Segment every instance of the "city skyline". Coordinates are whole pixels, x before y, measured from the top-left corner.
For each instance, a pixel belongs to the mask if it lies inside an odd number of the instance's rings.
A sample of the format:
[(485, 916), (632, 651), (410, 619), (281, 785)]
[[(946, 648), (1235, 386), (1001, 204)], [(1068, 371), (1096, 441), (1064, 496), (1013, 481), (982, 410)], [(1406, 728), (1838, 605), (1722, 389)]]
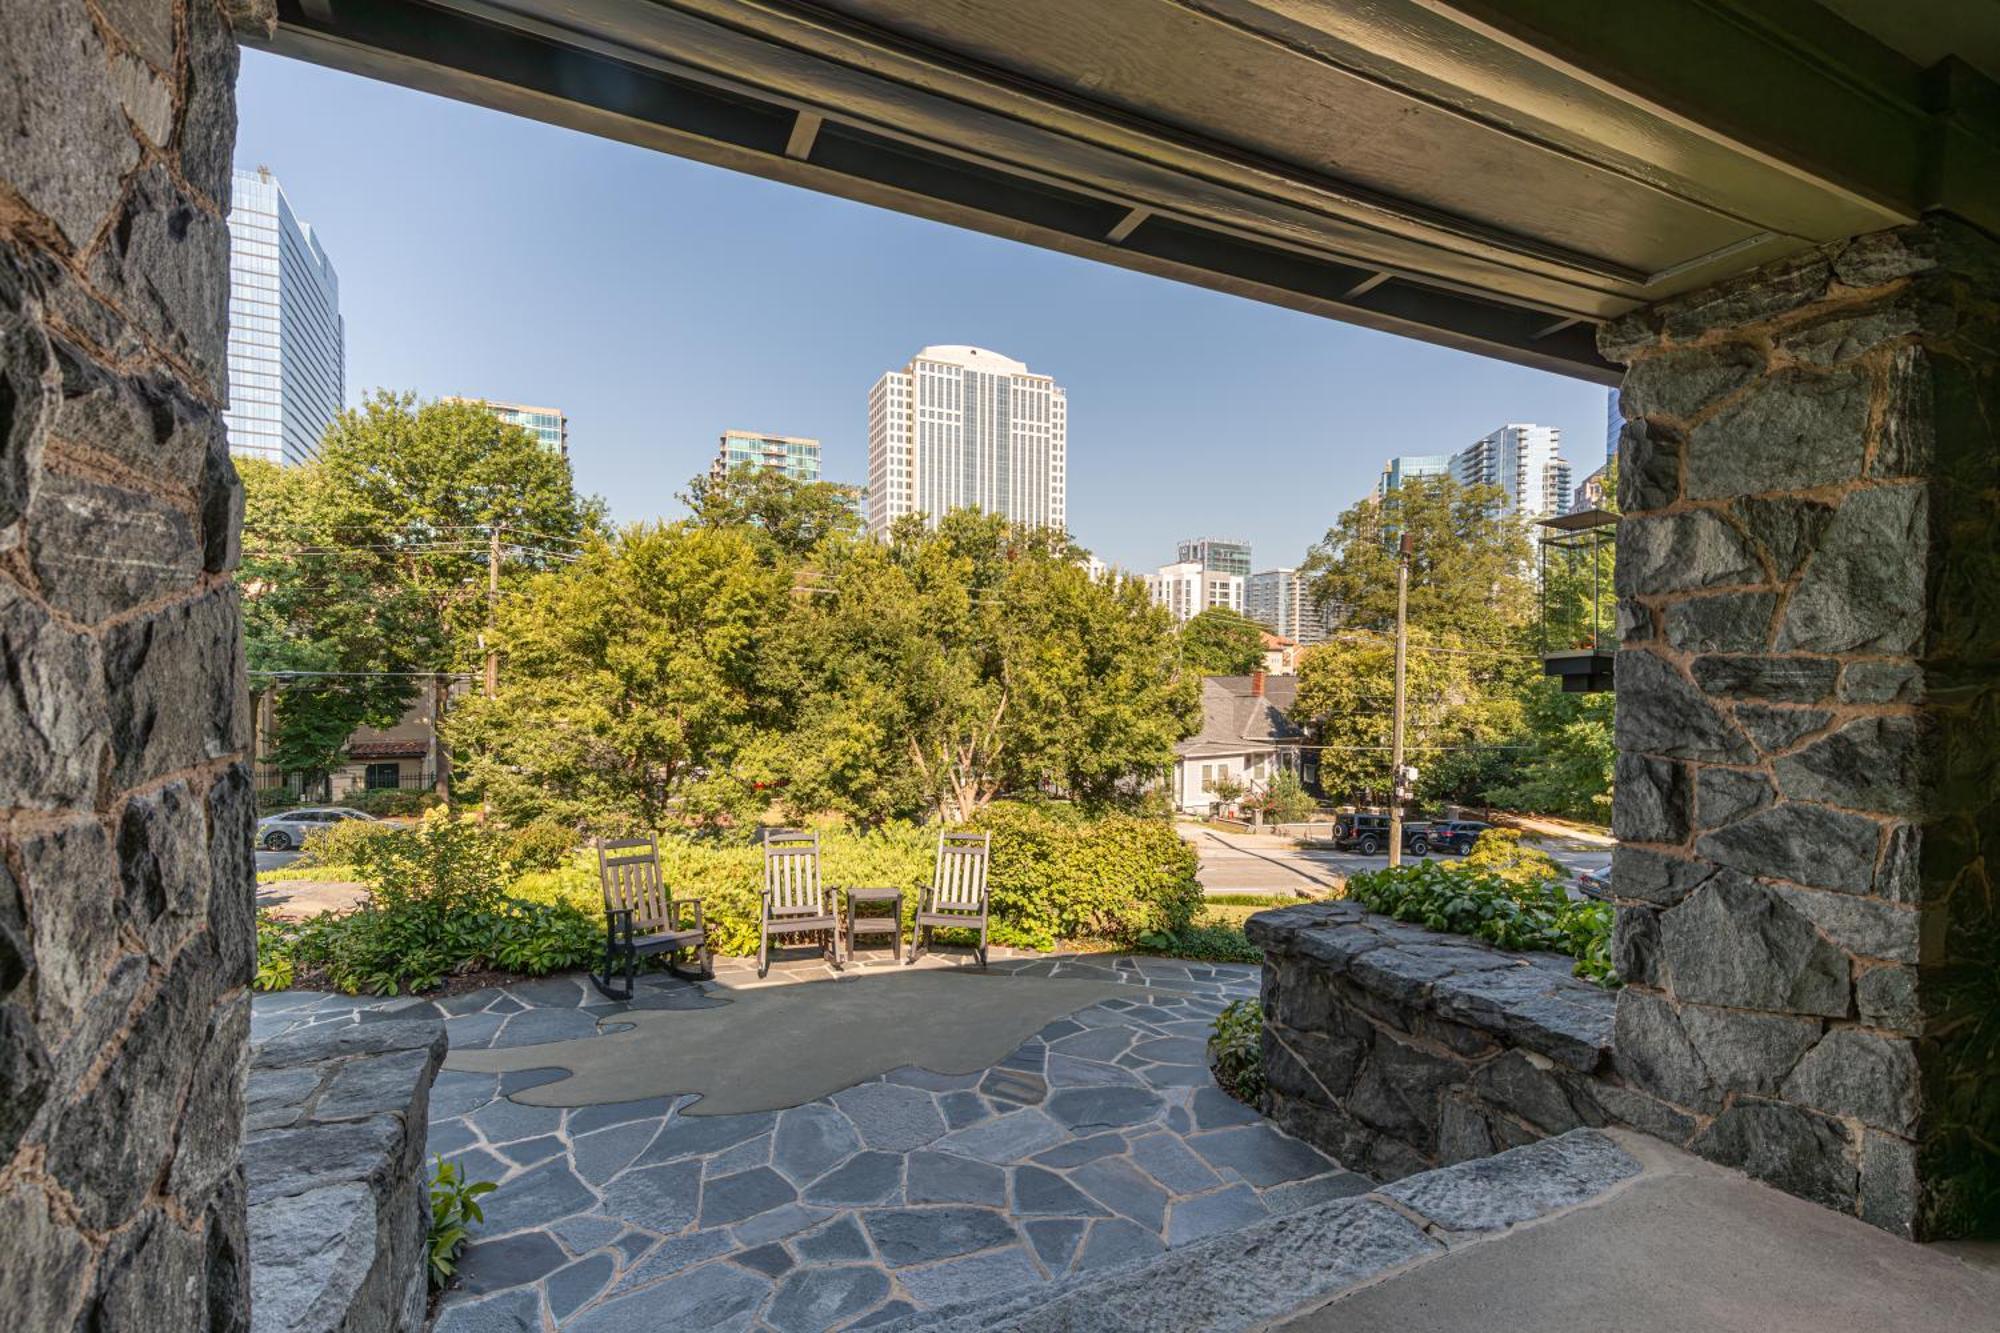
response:
[[(826, 479), (866, 482), (866, 385), (928, 341), (999, 348), (1071, 389), (1065, 511), (1074, 538), (1109, 564), (1151, 570), (1188, 534), (1214, 530), (1251, 536), (1263, 567), (1295, 564), (1344, 509), (1368, 493), (1384, 456), (1441, 451), (1510, 419), (1553, 423), (1572, 440), (1595, 438), (1606, 418), (1602, 387), (1065, 256), (246, 50), (237, 161), (270, 163), (340, 263), (350, 405), (376, 388), (560, 403), (569, 416), (579, 488), (608, 498), (615, 522), (677, 515), (689, 480), (708, 471), (721, 430), (740, 425), (820, 438)], [(523, 317), (527, 296), (550, 302), (541, 315)], [(520, 192), (523, 173), (547, 188)]]

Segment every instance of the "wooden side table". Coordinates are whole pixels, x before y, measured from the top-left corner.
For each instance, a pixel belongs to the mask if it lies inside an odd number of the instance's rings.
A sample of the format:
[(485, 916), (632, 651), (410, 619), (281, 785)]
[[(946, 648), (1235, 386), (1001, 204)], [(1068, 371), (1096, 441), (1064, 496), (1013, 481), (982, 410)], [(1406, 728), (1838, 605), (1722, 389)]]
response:
[[(894, 887), (863, 887), (846, 889), (846, 944), (849, 961), (855, 958), (856, 935), (886, 935), (891, 937), (894, 959), (900, 962), (903, 957), (901, 926), (902, 890)], [(890, 904), (889, 914), (862, 914), (857, 911), (857, 904), (884, 904)]]

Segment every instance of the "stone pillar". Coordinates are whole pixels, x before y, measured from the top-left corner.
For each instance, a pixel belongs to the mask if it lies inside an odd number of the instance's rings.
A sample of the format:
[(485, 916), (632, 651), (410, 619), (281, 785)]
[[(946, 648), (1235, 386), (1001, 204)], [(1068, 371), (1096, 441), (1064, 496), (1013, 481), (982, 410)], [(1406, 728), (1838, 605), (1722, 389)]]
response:
[(0, 1323), (17, 1330), (247, 1328), (244, 1199), (238, 1149), (254, 943), (247, 701), (233, 569), (242, 497), (222, 431), (228, 278), (226, 212), (234, 131), (235, 47), (217, 0), (0, 0), (0, 921)]
[(1600, 336), (1606, 354), (1627, 364), (1622, 434), (1616, 799), (1619, 995), (1615, 1061), (1627, 1079), (1663, 1100), (1645, 1126), (1790, 1191), (1911, 1237), (1965, 1234), (2000, 1223), (2000, 1098), (1992, 1094), (2000, 1019), (2000, 921), (1993, 872), (2000, 839), (2000, 244), (1941, 217), (1832, 246), (1618, 321)]

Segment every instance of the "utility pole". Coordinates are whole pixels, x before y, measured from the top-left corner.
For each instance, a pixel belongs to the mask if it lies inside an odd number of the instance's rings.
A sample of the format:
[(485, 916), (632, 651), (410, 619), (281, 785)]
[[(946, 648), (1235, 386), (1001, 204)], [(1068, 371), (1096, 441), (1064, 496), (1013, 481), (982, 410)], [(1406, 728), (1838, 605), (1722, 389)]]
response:
[(1402, 805), (1404, 786), (1404, 725), (1407, 645), (1407, 591), (1413, 537), (1406, 531), (1400, 534), (1397, 576), (1397, 599), (1392, 726), (1391, 787), (1388, 862), (1392, 868), (1401, 865), (1402, 843)]
[(491, 699), (497, 696), (499, 662), (497, 648), (497, 610), (500, 587), (502, 525), (496, 524), (490, 529), (487, 610), (484, 691), (486, 697)]

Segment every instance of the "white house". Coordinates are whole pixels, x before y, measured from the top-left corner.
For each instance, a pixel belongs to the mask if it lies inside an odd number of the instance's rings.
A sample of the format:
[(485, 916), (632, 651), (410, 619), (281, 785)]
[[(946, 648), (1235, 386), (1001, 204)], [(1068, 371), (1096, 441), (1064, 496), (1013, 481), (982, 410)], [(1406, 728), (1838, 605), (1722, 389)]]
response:
[(1297, 770), (1303, 734), (1287, 715), (1296, 698), (1296, 676), (1271, 676), (1260, 672), (1245, 676), (1209, 676), (1203, 678), (1203, 725), (1196, 735), (1176, 745), (1171, 788), (1176, 810), (1193, 814), (1209, 814), (1220, 799), (1214, 794), (1214, 785), (1227, 779), (1254, 790), (1263, 786), (1281, 769)]

